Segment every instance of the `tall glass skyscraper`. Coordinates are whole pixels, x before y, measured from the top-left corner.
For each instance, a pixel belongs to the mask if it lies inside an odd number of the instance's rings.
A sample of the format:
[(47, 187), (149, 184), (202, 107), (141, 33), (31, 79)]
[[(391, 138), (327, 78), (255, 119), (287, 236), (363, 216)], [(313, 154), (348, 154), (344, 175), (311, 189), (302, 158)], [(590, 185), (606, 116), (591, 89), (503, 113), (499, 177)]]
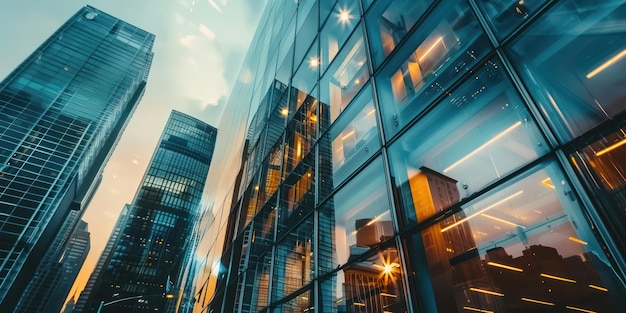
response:
[(224, 123), (237, 124), (249, 132), (239, 132), (240, 171), (223, 180), (233, 191), (218, 199), (208, 223), (207, 236), (199, 243), (206, 269), (197, 280), (195, 312), (617, 312), (626, 307), (626, 239), (626, 111), (624, 86), (626, 66), (626, 1), (360, 0), (270, 1), (249, 52)]
[[(143, 94), (152, 58), (154, 35), (87, 5), (78, 11), (31, 55), (0, 83), (0, 308), (11, 308), (21, 296), (49, 247), (56, 250), (56, 243), (67, 242), (74, 225), (63, 225), (71, 210), (81, 210), (89, 200), (99, 181), (102, 169), (126, 124)], [(75, 224), (80, 219), (71, 219)]]
[[(178, 291), (184, 283), (182, 278), (189, 259), (192, 255), (195, 245), (192, 237), (194, 228), (200, 213), (200, 203), (211, 161), (217, 134), (217, 129), (197, 119), (173, 110), (167, 123), (132, 204), (127, 207), (127, 213), (122, 216), (124, 223), (119, 225), (119, 232), (113, 235), (117, 237), (111, 249), (101, 256), (102, 266), (89, 293), (82, 293), (78, 303), (85, 302), (82, 312), (96, 312), (101, 306), (101, 312), (118, 312), (129, 310), (136, 312), (151, 312), (158, 311), (173, 312), (179, 297)], [(173, 295), (173, 299), (165, 295)]]

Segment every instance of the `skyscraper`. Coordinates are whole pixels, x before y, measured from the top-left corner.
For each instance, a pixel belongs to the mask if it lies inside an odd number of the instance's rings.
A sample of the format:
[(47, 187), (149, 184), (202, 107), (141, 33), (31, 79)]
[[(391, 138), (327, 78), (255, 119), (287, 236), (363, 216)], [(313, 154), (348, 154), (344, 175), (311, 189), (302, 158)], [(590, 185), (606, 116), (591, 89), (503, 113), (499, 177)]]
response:
[(67, 219), (71, 210), (82, 211), (97, 186), (104, 165), (144, 92), (152, 57), (154, 35), (87, 5), (76, 13), (22, 63), (0, 83), (0, 308), (11, 308), (20, 297), (45, 255), (48, 260), (53, 260), (60, 255), (48, 254), (49, 248), (57, 250), (56, 243), (65, 244), (78, 218)]
[(206, 268), (196, 287), (196, 312), (617, 312), (626, 305), (625, 216), (626, 190), (626, 113), (624, 84), (626, 32), (621, 26), (626, 20), (626, 1), (596, 1), (360, 0), (305, 0), (269, 2), (231, 98), (227, 122), (249, 129), (237, 148), (243, 158), (239, 172), (221, 180), (233, 189), (231, 195), (219, 198), (213, 210), (215, 223), (206, 232), (225, 237), (205, 236), (198, 246), (206, 251)]
[(215, 145), (217, 129), (197, 119), (173, 110), (167, 123), (138, 190), (126, 214), (122, 216), (124, 223), (119, 226), (120, 231), (111, 249), (101, 256), (102, 266), (90, 292), (81, 294), (78, 304), (85, 301), (83, 312), (95, 312), (102, 304), (102, 312), (118, 312), (131, 309), (135, 312), (153, 312), (157, 310), (171, 312), (177, 303), (186, 265), (193, 252), (194, 243), (193, 230), (200, 213), (200, 203)]

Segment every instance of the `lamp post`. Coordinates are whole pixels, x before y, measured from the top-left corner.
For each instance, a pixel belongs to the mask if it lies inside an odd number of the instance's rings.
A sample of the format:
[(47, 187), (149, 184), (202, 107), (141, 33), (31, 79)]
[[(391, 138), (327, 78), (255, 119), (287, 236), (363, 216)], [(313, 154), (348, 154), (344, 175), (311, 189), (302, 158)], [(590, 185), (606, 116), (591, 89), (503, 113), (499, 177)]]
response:
[(100, 302), (97, 312), (98, 313), (100, 313), (102, 308), (109, 305), (120, 302), (129, 300), (138, 299), (146, 297), (159, 296), (163, 296), (168, 299), (170, 299), (174, 297), (174, 295), (172, 294), (155, 294), (151, 295), (142, 295), (132, 296), (114, 300), (113, 301), (105, 302), (104, 300)]

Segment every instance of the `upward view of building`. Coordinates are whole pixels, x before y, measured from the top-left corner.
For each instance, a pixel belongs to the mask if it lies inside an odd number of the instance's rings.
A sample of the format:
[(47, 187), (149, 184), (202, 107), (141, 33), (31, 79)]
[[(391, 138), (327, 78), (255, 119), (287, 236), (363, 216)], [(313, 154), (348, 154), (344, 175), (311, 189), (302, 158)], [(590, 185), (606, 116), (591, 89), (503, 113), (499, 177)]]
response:
[(242, 160), (240, 170), (221, 180), (232, 189), (215, 204), (198, 246), (205, 268), (196, 281), (195, 312), (617, 312), (626, 306), (626, 222), (626, 92), (623, 86), (626, 81), (626, 1), (596, 1), (360, 0), (269, 1), (221, 125), (237, 124), (247, 130), (231, 160)]
[(98, 184), (103, 167), (124, 128), (143, 94), (152, 58), (153, 35), (94, 8), (88, 6), (81, 9), (56, 31), (21, 64), (0, 83), (0, 306), (3, 311), (10, 311), (37, 277), (47, 277), (39, 269), (46, 271), (52, 263), (59, 261), (70, 236)]
[(140, 186), (131, 204), (127, 206), (116, 226), (113, 235), (94, 272), (87, 287), (78, 300), (75, 312), (152, 312), (157, 311), (173, 312), (178, 302), (186, 265), (193, 254), (193, 231), (200, 214), (200, 203), (215, 145), (217, 129), (197, 119), (177, 111), (172, 111)]

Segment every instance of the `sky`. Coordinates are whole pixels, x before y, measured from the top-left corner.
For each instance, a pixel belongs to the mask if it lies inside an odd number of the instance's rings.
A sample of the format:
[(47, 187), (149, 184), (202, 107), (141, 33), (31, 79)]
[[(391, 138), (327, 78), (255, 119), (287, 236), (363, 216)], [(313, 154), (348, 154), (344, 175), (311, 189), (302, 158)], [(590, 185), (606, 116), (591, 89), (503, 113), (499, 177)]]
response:
[(161, 132), (172, 109), (194, 116), (216, 127), (228, 97), (238, 75), (247, 49), (267, 0), (76, 0), (51, 1), (47, 0), (26, 0), (16, 1), (2, 0), (0, 6), (0, 78), (4, 78), (83, 5), (90, 5), (156, 35), (153, 61), (145, 94), (120, 140), (104, 171), (103, 180), (83, 218), (88, 223), (91, 236), (91, 249), (77, 280), (70, 293), (70, 298), (77, 290), (76, 297), (84, 287), (103, 249), (124, 204), (131, 202), (152, 155)]

